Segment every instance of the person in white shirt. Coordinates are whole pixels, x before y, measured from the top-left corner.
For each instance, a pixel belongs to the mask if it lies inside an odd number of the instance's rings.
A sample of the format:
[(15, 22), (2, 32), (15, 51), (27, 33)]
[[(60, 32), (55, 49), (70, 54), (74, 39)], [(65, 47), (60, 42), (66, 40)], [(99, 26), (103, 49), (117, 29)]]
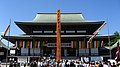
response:
[(108, 67), (107, 62), (104, 62), (103, 67)]
[(40, 61), (38, 61), (38, 67), (40, 67)]

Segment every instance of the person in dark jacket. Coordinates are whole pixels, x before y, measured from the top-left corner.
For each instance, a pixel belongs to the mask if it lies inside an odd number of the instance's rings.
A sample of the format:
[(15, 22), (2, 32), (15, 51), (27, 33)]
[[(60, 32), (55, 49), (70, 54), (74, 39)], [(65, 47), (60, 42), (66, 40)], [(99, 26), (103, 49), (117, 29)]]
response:
[(117, 67), (113, 61), (113, 65), (110, 67)]
[(26, 67), (26, 63), (24, 63), (24, 67)]
[(34, 61), (33, 67), (37, 67), (37, 63), (38, 62)]
[(103, 65), (101, 61), (99, 63), (99, 67), (103, 67)]
[(70, 67), (75, 67), (74, 61), (73, 63), (71, 60), (70, 65)]
[(13, 67), (13, 63), (10, 63), (9, 67)]
[(34, 63), (32, 62), (31, 61), (30, 67), (34, 67)]
[(20, 63), (19, 64), (18, 62), (17, 67), (20, 67)]

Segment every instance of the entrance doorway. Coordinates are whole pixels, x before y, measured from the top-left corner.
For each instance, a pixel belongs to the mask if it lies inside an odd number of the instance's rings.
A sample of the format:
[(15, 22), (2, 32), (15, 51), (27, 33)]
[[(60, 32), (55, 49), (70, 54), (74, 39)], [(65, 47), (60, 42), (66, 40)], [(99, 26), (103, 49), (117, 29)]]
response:
[(44, 48), (43, 52), (43, 56), (50, 57), (50, 55), (55, 55), (56, 53), (56, 52), (55, 48)]
[(72, 49), (67, 49), (68, 56), (76, 56), (76, 49), (74, 49), (70, 48)]

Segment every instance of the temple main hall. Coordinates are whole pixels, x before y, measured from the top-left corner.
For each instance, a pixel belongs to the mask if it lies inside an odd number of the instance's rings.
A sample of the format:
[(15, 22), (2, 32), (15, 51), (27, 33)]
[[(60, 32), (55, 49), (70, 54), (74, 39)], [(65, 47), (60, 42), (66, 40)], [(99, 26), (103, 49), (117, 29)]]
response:
[[(37, 13), (34, 19), (30, 21), (14, 21), (14, 22), (24, 33), (25, 34), (17, 35), (4, 36), (3, 38), (9, 41), (13, 44), (15, 45), (15, 53), (14, 55), (10, 55), (8, 56), (9, 58), (13, 57), (17, 59), (16, 60), (20, 61), (20, 59), (25, 59), (23, 60), (29, 61), (34, 58), (38, 58), (42, 56), (47, 56), (56, 55), (56, 24), (57, 18), (56, 20), (57, 14), (58, 13)], [(76, 58), (83, 57), (94, 57), (98, 56), (109, 57), (109, 50), (106, 50), (104, 53), (104, 46), (107, 42), (108, 44), (108, 36), (104, 35), (97, 34), (92, 40), (91, 44), (88, 45), (88, 42), (91, 36), (93, 36), (95, 31), (99, 29), (105, 22), (106, 21), (93, 21), (85, 19), (82, 13), (61, 13), (61, 20), (60, 18), (61, 26), (61, 56), (62, 58), (69, 57), (78, 57)], [(111, 36), (109, 37), (112, 39), (115, 37)]]

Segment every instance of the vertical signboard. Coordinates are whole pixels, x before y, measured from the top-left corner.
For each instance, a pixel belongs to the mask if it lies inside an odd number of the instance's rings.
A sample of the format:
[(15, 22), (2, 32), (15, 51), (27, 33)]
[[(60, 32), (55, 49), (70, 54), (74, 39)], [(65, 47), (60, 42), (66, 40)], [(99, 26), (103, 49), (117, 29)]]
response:
[(58, 63), (61, 59), (61, 29), (60, 16), (60, 10), (57, 10), (57, 17), (56, 30), (56, 60)]

